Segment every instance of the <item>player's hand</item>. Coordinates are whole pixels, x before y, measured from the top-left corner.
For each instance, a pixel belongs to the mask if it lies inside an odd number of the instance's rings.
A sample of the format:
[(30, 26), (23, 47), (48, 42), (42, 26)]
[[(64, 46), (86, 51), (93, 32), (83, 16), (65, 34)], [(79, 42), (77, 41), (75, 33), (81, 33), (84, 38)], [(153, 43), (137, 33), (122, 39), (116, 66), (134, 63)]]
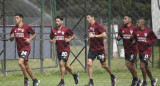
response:
[(136, 42), (135, 38), (132, 42), (132, 44), (135, 44)]
[(120, 35), (118, 35), (117, 40), (119, 41), (121, 39)]
[(87, 38), (84, 40), (88, 42), (90, 40)]
[(28, 38), (23, 38), (25, 39), (25, 43), (28, 44), (29, 44), (31, 40)]
[(94, 38), (94, 34), (93, 33), (89, 33), (89, 38)]
[(71, 40), (69, 38), (65, 38), (65, 42), (69, 42)]
[(56, 41), (57, 40), (53, 39), (49, 41), (52, 43), (56, 43)]

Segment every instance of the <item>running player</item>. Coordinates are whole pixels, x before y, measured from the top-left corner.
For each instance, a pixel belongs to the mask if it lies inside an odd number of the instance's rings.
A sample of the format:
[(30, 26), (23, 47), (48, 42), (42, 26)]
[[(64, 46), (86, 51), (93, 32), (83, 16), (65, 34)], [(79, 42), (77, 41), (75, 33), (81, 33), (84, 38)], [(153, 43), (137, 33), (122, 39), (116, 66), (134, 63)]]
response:
[(93, 75), (92, 68), (92, 64), (94, 59), (97, 57), (97, 59), (99, 59), (103, 68), (106, 70), (107, 70), (111, 77), (112, 85), (113, 86), (115, 85), (116, 81), (116, 77), (113, 75), (109, 66), (107, 66), (106, 62), (106, 58), (104, 50), (103, 38), (106, 37), (106, 33), (104, 29), (100, 24), (95, 21), (94, 16), (93, 14), (87, 14), (87, 20), (90, 24), (88, 28), (89, 32), (89, 37), (90, 45), (88, 57), (88, 72), (90, 80), (88, 84), (84, 86), (94, 86), (92, 75)]
[(135, 31), (134, 35), (135, 34), (134, 36), (136, 37), (136, 41), (134, 40), (133, 42), (134, 44), (137, 40), (139, 52), (140, 61), (141, 61), (140, 65), (142, 72), (144, 82), (143, 80), (143, 86), (147, 86), (146, 78), (146, 74), (148, 75), (151, 81), (151, 86), (156, 86), (156, 81), (157, 83), (158, 79), (154, 79), (152, 76), (152, 74), (148, 66), (148, 61), (152, 53), (152, 45), (155, 41), (156, 43), (157, 38), (153, 31), (150, 29), (145, 27), (145, 20), (143, 19), (139, 19), (137, 22), (138, 29), (139, 30)]
[[(15, 17), (16, 26), (12, 28), (10, 35), (10, 41), (13, 41), (14, 37), (16, 40), (17, 47), (19, 58), (18, 63), (21, 68), (22, 71), (24, 76), (24, 86), (29, 86), (29, 81), (27, 77), (27, 72), (33, 81), (33, 86), (38, 86), (38, 85), (40, 82), (40, 80), (37, 80), (34, 76), (28, 62), (28, 57), (31, 49), (30, 42), (33, 38), (34, 39), (37, 35), (33, 29), (29, 26), (28, 25), (23, 23), (23, 15), (21, 14), (16, 14)], [(28, 35), (30, 34), (34, 35), (31, 37)]]
[[(57, 51), (57, 55), (60, 62), (61, 79), (61, 80), (57, 86), (63, 86), (65, 85), (64, 81), (64, 77), (66, 70), (70, 72), (73, 76), (75, 81), (75, 84), (78, 84), (78, 79), (79, 75), (73, 72), (73, 71), (69, 65), (67, 63), (69, 57), (70, 49), (69, 42), (75, 38), (75, 36), (72, 31), (68, 28), (62, 25), (63, 23), (63, 17), (57, 16), (56, 19), (56, 25), (57, 27), (51, 30), (50, 37), (50, 42), (52, 43), (56, 43)], [(69, 37), (70, 36), (72, 37)]]
[(119, 30), (117, 39), (118, 41), (122, 39), (123, 39), (123, 44), (125, 52), (125, 62), (127, 67), (131, 73), (133, 77), (132, 83), (131, 86), (133, 86), (137, 85), (137, 82), (139, 86), (141, 85), (142, 81), (138, 79), (137, 71), (134, 63), (135, 62), (138, 51), (138, 47), (136, 43), (132, 44), (133, 38), (134, 40), (134, 36), (133, 32), (138, 29), (136, 26), (132, 25), (132, 17), (130, 15), (126, 15), (123, 20), (124, 24), (121, 28), (120, 26), (120, 30)]

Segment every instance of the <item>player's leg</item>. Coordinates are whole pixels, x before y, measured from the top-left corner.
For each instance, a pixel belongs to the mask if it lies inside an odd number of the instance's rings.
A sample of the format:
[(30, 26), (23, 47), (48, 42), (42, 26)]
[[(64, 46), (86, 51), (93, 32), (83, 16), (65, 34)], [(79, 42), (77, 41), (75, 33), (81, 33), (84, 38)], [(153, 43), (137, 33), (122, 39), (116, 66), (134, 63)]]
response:
[(29, 75), (33, 81), (33, 86), (38, 86), (38, 85), (40, 82), (40, 80), (36, 79), (33, 74), (28, 62), (29, 61), (25, 61), (25, 64), (26, 70)]
[(106, 63), (106, 58), (104, 50), (101, 50), (96, 52), (97, 54), (97, 56), (101, 63), (102, 69), (103, 67), (106, 71), (107, 69), (107, 71), (110, 75), (111, 76), (112, 86), (114, 86), (116, 83), (116, 79), (115, 74), (114, 76), (110, 68)]
[(89, 50), (88, 57), (88, 64), (87, 62), (88, 68), (88, 72), (89, 78), (90, 80), (88, 84), (84, 86), (91, 86), (89, 85), (94, 86), (93, 79), (93, 75), (92, 77), (93, 73), (92, 66), (93, 61), (96, 57), (95, 51)]
[[(60, 53), (58, 53), (58, 58), (60, 62), (59, 64), (60, 66), (61, 76), (61, 80), (57, 86), (64, 86), (65, 85), (64, 81), (64, 77), (66, 72), (65, 64), (67, 63), (62, 59), (65, 55), (66, 57), (66, 53), (62, 52)], [(65, 58), (64, 57), (64, 59), (65, 59)]]
[(24, 63), (24, 59), (20, 57), (18, 63), (23, 73), (25, 79), (26, 77), (27, 79), (27, 74), (26, 69)]
[(71, 67), (66, 63), (66, 66), (65, 66), (68, 72), (70, 72), (73, 76), (75, 83), (76, 84), (78, 84), (79, 80), (79, 74), (74, 73)]
[(146, 72), (147, 74), (146, 69), (148, 67), (146, 67), (148, 63), (147, 64), (147, 59), (149, 59), (149, 56), (146, 54), (142, 54), (144, 55), (140, 55), (140, 61), (141, 59), (140, 66), (142, 72), (143, 78), (143, 85), (146, 86), (147, 86), (146, 77)]
[(34, 77), (32, 71), (28, 63), (28, 61), (23, 62), (25, 63), (26, 70), (29, 75), (33, 81)]

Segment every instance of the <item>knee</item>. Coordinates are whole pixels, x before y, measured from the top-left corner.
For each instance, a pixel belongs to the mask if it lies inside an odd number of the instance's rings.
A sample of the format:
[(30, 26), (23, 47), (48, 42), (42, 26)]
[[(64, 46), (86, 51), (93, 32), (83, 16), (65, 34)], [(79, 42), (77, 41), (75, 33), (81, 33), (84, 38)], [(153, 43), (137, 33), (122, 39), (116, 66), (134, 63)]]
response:
[(19, 66), (22, 66), (24, 63), (20, 61), (18, 63)]
[(107, 66), (108, 65), (102, 64), (102, 68), (106, 68)]
[(92, 67), (92, 62), (88, 61), (88, 67)]
[(140, 65), (141, 70), (145, 70), (145, 65)]
[(61, 62), (60, 65), (60, 67), (65, 67), (65, 64)]
[(127, 61), (126, 64), (126, 65), (129, 69), (130, 65), (130, 62)]

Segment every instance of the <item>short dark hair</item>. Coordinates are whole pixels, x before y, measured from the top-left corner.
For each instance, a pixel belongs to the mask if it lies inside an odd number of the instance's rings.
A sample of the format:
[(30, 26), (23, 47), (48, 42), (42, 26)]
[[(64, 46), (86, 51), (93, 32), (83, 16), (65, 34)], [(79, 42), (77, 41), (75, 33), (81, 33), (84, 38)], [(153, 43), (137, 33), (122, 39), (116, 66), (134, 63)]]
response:
[(63, 17), (62, 16), (58, 16), (54, 19), (58, 19), (57, 18), (63, 21)]
[(132, 19), (133, 18), (132, 15), (124, 15)]
[(93, 13), (87, 13), (86, 16), (89, 15), (92, 17), (95, 17), (95, 14)]
[(15, 14), (15, 16), (19, 16), (20, 18), (24, 18), (22, 14)]

